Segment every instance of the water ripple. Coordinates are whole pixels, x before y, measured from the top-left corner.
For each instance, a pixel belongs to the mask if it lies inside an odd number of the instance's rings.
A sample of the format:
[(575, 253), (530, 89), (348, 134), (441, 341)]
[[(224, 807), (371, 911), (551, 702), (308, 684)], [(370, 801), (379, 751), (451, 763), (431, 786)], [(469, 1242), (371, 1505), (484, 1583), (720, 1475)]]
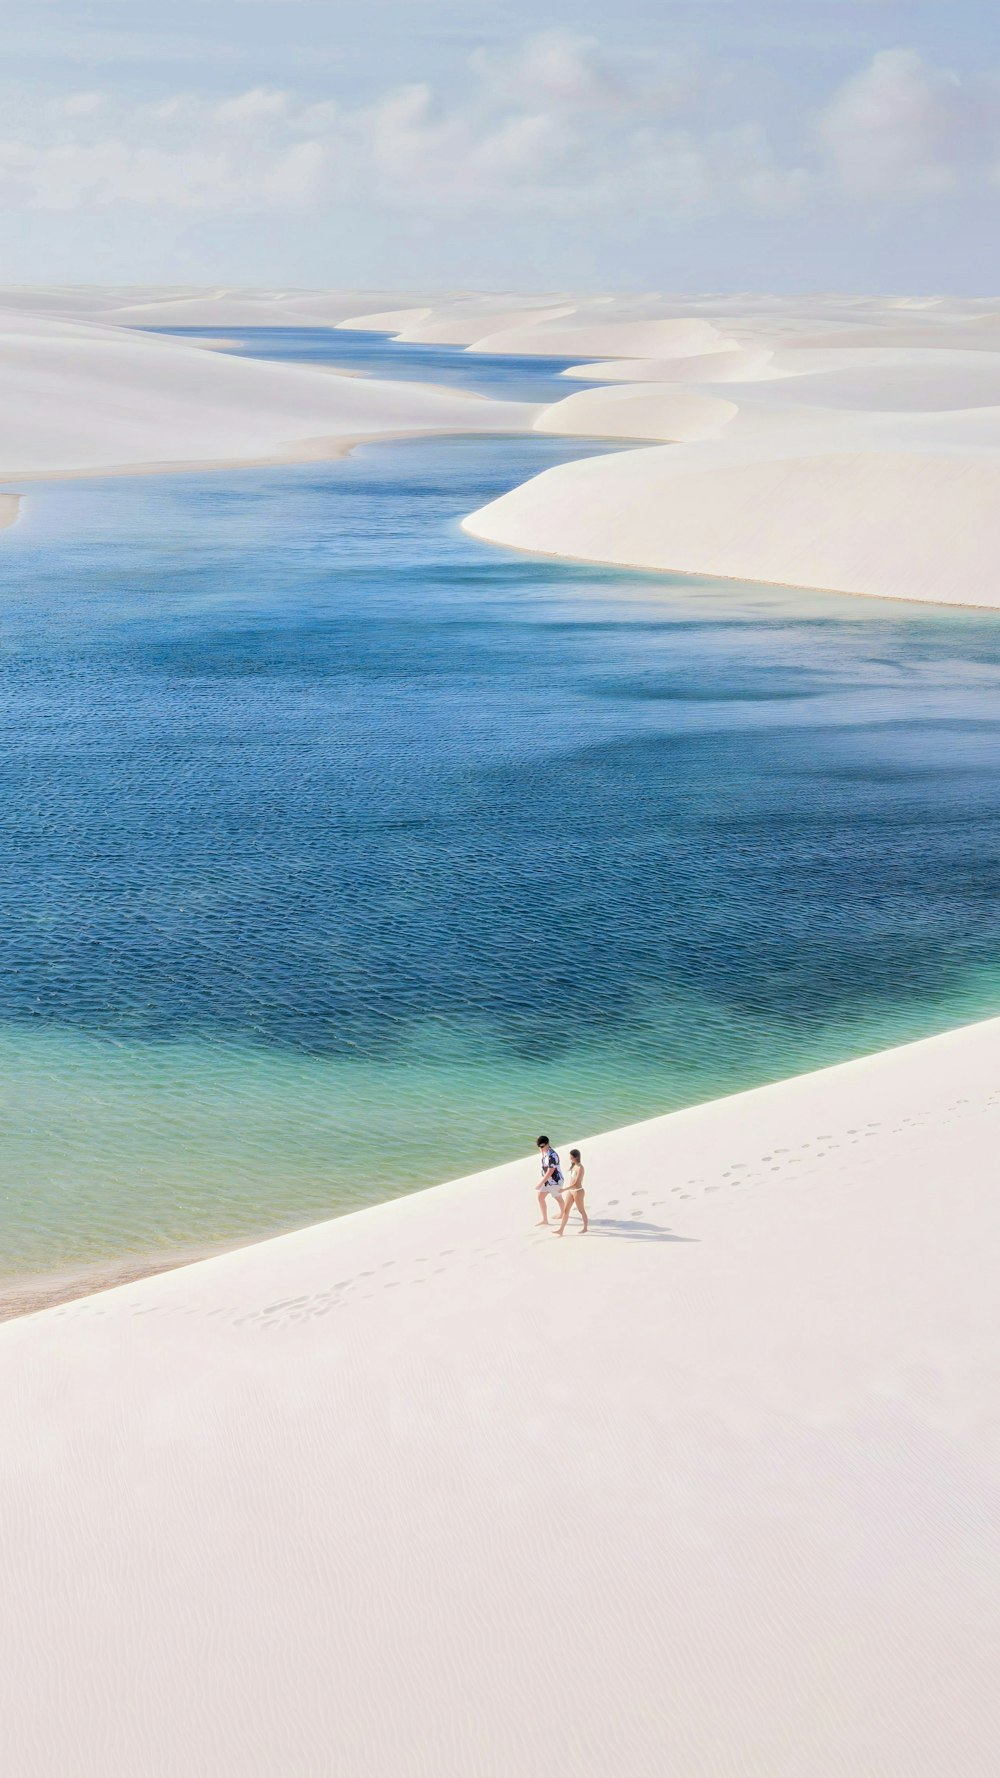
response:
[(540, 438), (383, 446), (334, 465), (75, 484), (36, 490), (2, 546), (0, 948), (0, 1235), (8, 1267), (276, 1226), (485, 1164), (515, 1151), (538, 1121), (579, 1130), (614, 1123), (995, 1010), (998, 1003), (1000, 816), (1000, 621), (993, 617), (541, 563), (488, 550), (457, 530), (457, 516), (576, 447)]

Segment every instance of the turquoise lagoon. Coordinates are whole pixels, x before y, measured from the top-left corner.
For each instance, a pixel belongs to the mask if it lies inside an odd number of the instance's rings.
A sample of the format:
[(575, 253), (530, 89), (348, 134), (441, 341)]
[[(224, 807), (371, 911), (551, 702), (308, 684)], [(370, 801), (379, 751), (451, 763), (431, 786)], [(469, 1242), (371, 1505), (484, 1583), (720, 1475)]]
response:
[[(892, 1044), (1000, 1010), (1000, 618), (842, 597), (585, 568), (491, 550), (460, 531), (460, 516), (531, 473), (591, 447), (529, 436), (373, 445), (341, 463), (33, 486), (18, 525), (0, 537), (0, 722), (0, 1272), (16, 1273), (238, 1238), (306, 1222), (526, 1152), (540, 1127), (563, 1137), (593, 1131)], [(462, 354), (409, 353), (366, 335), (240, 335), (242, 347), (443, 379), (463, 375)], [(468, 360), (467, 386), (548, 399), (557, 366)]]

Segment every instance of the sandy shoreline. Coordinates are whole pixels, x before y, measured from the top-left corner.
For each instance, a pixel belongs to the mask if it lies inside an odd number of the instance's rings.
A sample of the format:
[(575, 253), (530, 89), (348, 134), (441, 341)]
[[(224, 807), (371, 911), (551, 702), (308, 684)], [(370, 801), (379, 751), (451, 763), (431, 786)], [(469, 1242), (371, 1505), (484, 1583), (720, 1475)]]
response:
[[(355, 436), (298, 440), (285, 451), (252, 458), (238, 457), (197, 460), (169, 460), (107, 465), (83, 469), (0, 472), (0, 481), (20, 485), (195, 473), (287, 466), (299, 463), (333, 461), (347, 457), (365, 445), (412, 442), (431, 437), (448, 438), (489, 436), (489, 428), (481, 432), (463, 425), (452, 431), (436, 430), (431, 433), (420, 430), (362, 434)], [(0, 500), (12, 501), (14, 510), (5, 518), (6, 507), (0, 507), (0, 529), (14, 521), (19, 503), (18, 496), (0, 494)]]
[[(1000, 1725), (994, 1677), (1000, 1639), (996, 1413), (1000, 1019), (585, 1141), (593, 1232), (557, 1239), (532, 1227), (531, 1158), (5, 1324), (0, 1330), (0, 1382), (9, 1406), (0, 1459), (0, 1519), (8, 1602), (0, 1637), (15, 1685), (0, 1730), (5, 1767), (24, 1778), (211, 1769), (214, 1775), (385, 1778), (404, 1770), (460, 1778), (472, 1770), (534, 1778), (571, 1768), (579, 1774), (737, 1778), (841, 1778), (845, 1770), (927, 1778), (988, 1770)], [(541, 1671), (572, 1646), (575, 1686), (547, 1685), (544, 1708), (525, 1710)]]
[(0, 473), (5, 480), (207, 469), (214, 465), (259, 465), (336, 456), (367, 439), (527, 430), (539, 410), (529, 404), (499, 401), (418, 382), (338, 375), (330, 367), (249, 357), (207, 349), (186, 339), (98, 320), (5, 308), (0, 292), (0, 373), (6, 396), (0, 419)]
[[(610, 557), (600, 559), (600, 566), (617, 568), (628, 574), (646, 574), (655, 578), (665, 574), (683, 576), (685, 580), (710, 584), (730, 583), (744, 588), (748, 582), (743, 575), (698, 569), (656, 566)], [(805, 589), (800, 581), (766, 580), (754, 576), (749, 584), (784, 592), (807, 592), (839, 597), (862, 598), (883, 603), (913, 603), (914, 595), (910, 592), (873, 592), (857, 588), (829, 585), (810, 585)], [(495, 542), (516, 553), (551, 561), (574, 562), (581, 566), (595, 566), (593, 555), (571, 553), (567, 550), (543, 549), (536, 544), (495, 537), (485, 528), (479, 530), (477, 514), (462, 520), (462, 528), (486, 541)], [(981, 602), (948, 599), (948, 609), (975, 611), (996, 611), (999, 605), (986, 597)], [(944, 603), (944, 601), (921, 601), (929, 603)]]
[(230, 1244), (215, 1247), (167, 1252), (160, 1255), (129, 1255), (66, 1266), (55, 1272), (30, 1273), (0, 1277), (0, 1323), (35, 1313), (180, 1268), (230, 1250)]

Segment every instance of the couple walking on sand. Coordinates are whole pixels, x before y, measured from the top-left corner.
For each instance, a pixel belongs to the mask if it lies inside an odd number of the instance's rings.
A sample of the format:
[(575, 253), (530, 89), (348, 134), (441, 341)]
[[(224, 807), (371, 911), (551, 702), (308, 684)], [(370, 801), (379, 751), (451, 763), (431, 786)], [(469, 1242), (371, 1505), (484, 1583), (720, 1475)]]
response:
[(589, 1226), (585, 1203), (584, 1181), (585, 1173), (580, 1151), (574, 1148), (570, 1150), (570, 1170), (568, 1180), (564, 1181), (558, 1154), (551, 1145), (549, 1137), (542, 1134), (535, 1142), (541, 1156), (542, 1176), (536, 1189), (540, 1211), (539, 1226), (549, 1226), (547, 1199), (551, 1195), (560, 1214), (560, 1220), (555, 1233), (562, 1237), (573, 1206), (577, 1208), (581, 1216), (583, 1225), (581, 1232), (587, 1232)]

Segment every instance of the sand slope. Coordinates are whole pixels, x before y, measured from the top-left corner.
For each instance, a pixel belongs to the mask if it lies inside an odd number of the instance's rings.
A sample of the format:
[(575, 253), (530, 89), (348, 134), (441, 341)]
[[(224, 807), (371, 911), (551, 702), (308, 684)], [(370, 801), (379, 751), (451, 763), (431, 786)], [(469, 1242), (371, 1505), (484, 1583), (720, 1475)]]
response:
[(625, 384), (580, 391), (545, 409), (534, 424), (537, 430), (555, 434), (628, 439), (689, 440), (719, 436), (740, 411), (733, 401), (682, 385), (671, 387), (656, 383)]
[(612, 459), (591, 458), (547, 472), (464, 521), (469, 531), (495, 542), (588, 560), (906, 599), (981, 606), (1000, 606), (995, 534), (1000, 508), (1000, 463), (941, 453), (813, 454), (724, 463), (707, 472), (666, 447)]
[(744, 348), (732, 346), (721, 350), (691, 353), (681, 357), (659, 358), (610, 359), (569, 366), (560, 373), (566, 378), (591, 382), (696, 382), (703, 383), (756, 381), (776, 373), (772, 368), (776, 354), (772, 348)]
[(508, 326), (484, 335), (470, 346), (473, 351), (557, 356), (682, 358), (693, 353), (709, 353), (726, 350), (731, 342), (711, 322), (696, 318), (608, 318), (576, 317), (533, 325)]
[(506, 307), (503, 299), (457, 298), (443, 310), (438, 304), (420, 310), (362, 316), (340, 322), (340, 327), (370, 329), (379, 324), (381, 331), (391, 333), (402, 342), (470, 346), (486, 334), (517, 326), (532, 327), (574, 313), (573, 305), (559, 302), (539, 303), (527, 298), (508, 298)]
[[(1000, 312), (969, 304), (927, 306), (915, 320), (892, 302), (835, 317), (806, 303), (714, 320), (643, 322), (635, 335), (634, 358), (611, 361), (608, 384), (569, 396), (538, 416), (537, 429), (567, 434), (672, 442), (675, 449), (572, 463), (470, 515), (466, 527), (479, 537), (520, 548), (604, 562), (893, 597), (985, 606), (1000, 606), (995, 564), (1000, 546)], [(679, 336), (650, 359), (649, 340), (655, 329), (697, 325), (718, 329), (718, 349), (705, 354), (697, 334)], [(568, 374), (596, 381), (601, 364), (573, 366)], [(618, 328), (622, 346), (636, 322)]]
[(531, 1160), (0, 1328), (5, 1435), (0, 1452), (0, 1519), (6, 1597), (0, 1632), (8, 1689), (0, 1724), (0, 1765), (18, 1778), (216, 1777), (601, 1778), (844, 1778), (987, 1778), (1000, 1734), (998, 1463), (1000, 1020), (587, 1142), (594, 1230), (585, 1238), (532, 1230)]
[(537, 410), (521, 404), (491, 401), (414, 383), (340, 376), (314, 366), (256, 360), (202, 349), (199, 345), (108, 324), (13, 310), (0, 312), (0, 475), (49, 474), (191, 462), (275, 460), (305, 455), (332, 455), (353, 441), (396, 433), (525, 430)]
[[(199, 288), (181, 286), (172, 288), (89, 288), (60, 290), (41, 287), (0, 288), (0, 306), (104, 320), (137, 327), (234, 326), (336, 326), (363, 300), (357, 292), (243, 289), (223, 286)], [(369, 293), (368, 305), (423, 300), (395, 291), (390, 297), (385, 293)]]

